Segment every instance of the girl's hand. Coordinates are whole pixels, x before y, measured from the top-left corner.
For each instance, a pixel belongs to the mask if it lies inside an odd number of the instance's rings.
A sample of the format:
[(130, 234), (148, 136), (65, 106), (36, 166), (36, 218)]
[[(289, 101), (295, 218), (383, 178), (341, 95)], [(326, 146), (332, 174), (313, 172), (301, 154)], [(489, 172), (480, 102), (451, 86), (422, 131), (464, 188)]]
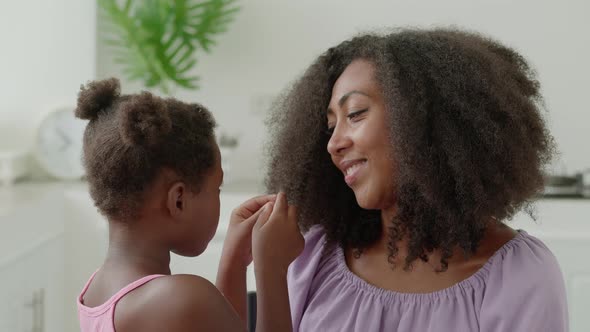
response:
[(275, 200), (276, 195), (262, 195), (250, 199), (243, 203), (232, 211), (222, 253), (221, 261), (225, 264), (234, 265), (245, 268), (252, 262), (252, 230), (261, 211), (261, 207), (270, 202)]
[(302, 251), (304, 247), (304, 239), (299, 229), (298, 224), (297, 209), (293, 206), (289, 206), (285, 194), (281, 192), (277, 195), (275, 203), (269, 202), (265, 204), (261, 211), (253, 230), (252, 239), (252, 251), (255, 263), (255, 268), (260, 271), (270, 270), (279, 271), (286, 273), (287, 269), (290, 264)]

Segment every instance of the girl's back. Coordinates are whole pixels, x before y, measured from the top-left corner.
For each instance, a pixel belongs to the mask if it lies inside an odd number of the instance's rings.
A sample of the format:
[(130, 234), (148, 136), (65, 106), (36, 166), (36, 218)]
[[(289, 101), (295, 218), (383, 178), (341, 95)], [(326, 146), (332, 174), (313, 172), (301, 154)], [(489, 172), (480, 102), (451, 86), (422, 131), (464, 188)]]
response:
[(82, 291), (78, 299), (78, 313), (82, 332), (90, 332), (99, 331), (103, 332), (154, 331), (188, 331), (198, 326), (204, 330), (223, 330), (233, 331), (240, 330), (243, 325), (215, 286), (205, 279), (192, 275), (165, 275), (157, 274), (144, 276), (124, 286), (118, 291), (112, 293), (112, 288), (117, 282), (110, 278), (99, 270), (90, 279)]

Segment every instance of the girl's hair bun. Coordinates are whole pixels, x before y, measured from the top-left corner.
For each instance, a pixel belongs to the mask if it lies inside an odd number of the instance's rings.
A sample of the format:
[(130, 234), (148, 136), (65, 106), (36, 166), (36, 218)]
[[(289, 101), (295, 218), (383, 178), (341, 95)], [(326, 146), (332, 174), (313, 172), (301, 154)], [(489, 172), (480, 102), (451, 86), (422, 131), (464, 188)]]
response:
[(89, 82), (86, 86), (82, 85), (78, 96), (77, 107), (75, 111), (76, 117), (87, 120), (92, 120), (97, 118), (100, 112), (109, 108), (120, 95), (120, 83), (118, 79), (114, 78), (110, 78), (108, 79)]
[(143, 92), (139, 94), (131, 96), (120, 104), (119, 109), (119, 114), (121, 117), (119, 123), (119, 128), (121, 136), (125, 144), (129, 146), (135, 146), (152, 147), (157, 145), (160, 141), (160, 139), (170, 132), (172, 128), (172, 122), (164, 100), (147, 92)]

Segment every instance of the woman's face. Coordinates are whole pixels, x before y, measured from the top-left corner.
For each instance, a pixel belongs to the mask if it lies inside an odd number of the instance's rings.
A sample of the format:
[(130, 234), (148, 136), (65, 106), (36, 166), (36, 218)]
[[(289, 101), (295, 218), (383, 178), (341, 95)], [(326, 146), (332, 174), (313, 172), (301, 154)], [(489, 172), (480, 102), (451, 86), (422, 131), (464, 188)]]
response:
[(354, 191), (357, 202), (363, 209), (385, 209), (395, 204), (394, 181), (394, 165), (391, 144), (389, 139), (385, 103), (379, 86), (375, 78), (375, 66), (367, 60), (354, 60), (344, 71), (335, 83), (327, 112), (328, 129), (332, 132), (327, 148), (333, 162), (342, 172), (344, 181)]

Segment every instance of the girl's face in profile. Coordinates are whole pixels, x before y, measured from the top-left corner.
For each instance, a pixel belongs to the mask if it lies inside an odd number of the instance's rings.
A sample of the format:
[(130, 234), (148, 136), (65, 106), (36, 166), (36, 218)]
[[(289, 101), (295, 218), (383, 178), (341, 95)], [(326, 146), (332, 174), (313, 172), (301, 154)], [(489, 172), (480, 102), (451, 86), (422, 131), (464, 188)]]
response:
[(183, 232), (182, 238), (183, 248), (177, 248), (174, 252), (181, 255), (188, 256), (196, 256), (202, 253), (214, 236), (218, 225), (220, 213), (220, 190), (223, 180), (223, 171), (221, 167), (221, 157), (219, 149), (216, 142), (214, 148), (216, 155), (216, 159), (212, 168), (206, 175), (199, 192), (198, 193), (186, 192), (188, 203), (185, 208), (185, 212), (183, 215), (183, 222), (186, 226)]
[(394, 183), (394, 165), (387, 121), (385, 103), (379, 86), (375, 78), (375, 67), (370, 61), (358, 59), (350, 63), (335, 83), (332, 91), (332, 95), (327, 112), (328, 128), (331, 134), (327, 149), (335, 166), (339, 168), (343, 175), (343, 179), (354, 192), (359, 206), (365, 209), (385, 209), (395, 204)]

